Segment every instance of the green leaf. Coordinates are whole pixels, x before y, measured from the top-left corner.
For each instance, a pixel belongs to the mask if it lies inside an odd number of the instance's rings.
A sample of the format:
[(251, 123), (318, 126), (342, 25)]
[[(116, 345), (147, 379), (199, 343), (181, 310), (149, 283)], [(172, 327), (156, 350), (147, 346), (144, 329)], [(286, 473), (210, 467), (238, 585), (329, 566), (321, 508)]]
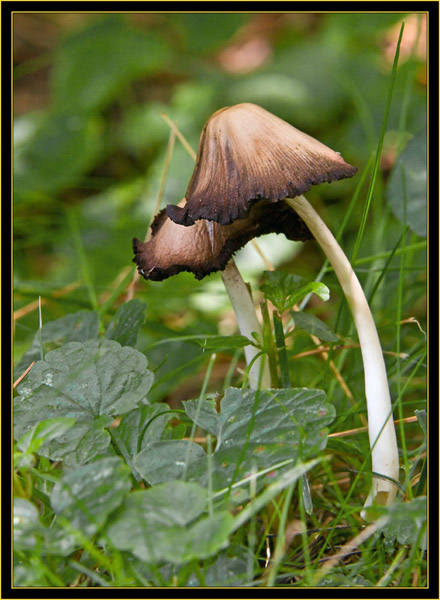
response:
[(409, 141), (397, 160), (390, 176), (387, 191), (387, 199), (395, 216), (401, 221), (405, 221), (408, 226), (419, 236), (426, 237), (427, 233), (427, 148), (426, 131), (424, 129)]
[(14, 403), (14, 436), (19, 438), (41, 421), (61, 417), (75, 418), (77, 423), (64, 435), (42, 445), (38, 453), (52, 460), (66, 460), (73, 464), (87, 462), (107, 448), (110, 438), (106, 430), (115, 416), (128, 412), (144, 402), (153, 381), (153, 374), (147, 368), (147, 359), (143, 354), (129, 347), (122, 347), (117, 342), (108, 340), (90, 340), (84, 343), (72, 342), (47, 354), (44, 361), (38, 361), (17, 389), (19, 394)]
[(187, 587), (216, 587), (220, 586), (227, 587), (239, 587), (244, 585), (248, 577), (247, 572), (248, 561), (253, 561), (255, 558), (249, 550), (238, 543), (232, 542), (226, 549), (218, 553), (212, 561), (204, 561), (200, 570), (192, 573), (187, 582)]
[(208, 52), (212, 51), (230, 39), (249, 19), (249, 15), (245, 14), (233, 13), (210, 14), (208, 13), (180, 13), (170, 15), (172, 21), (177, 27), (185, 46), (185, 50), (194, 53)]
[(146, 480), (151, 483), (181, 477), (185, 472), (187, 481), (197, 481), (205, 486), (211, 476), (212, 489), (217, 493), (236, 481), (244, 481), (256, 470), (266, 471), (264, 481), (272, 481), (274, 473), (270, 470), (280, 464), (284, 466), (314, 455), (325, 447), (327, 439), (325, 427), (333, 420), (335, 412), (333, 406), (325, 402), (325, 393), (319, 390), (291, 389), (255, 391), (229, 388), (220, 404), (220, 412), (216, 411), (216, 399), (206, 396), (200, 400), (183, 402), (186, 413), (199, 427), (217, 438), (216, 448), (209, 460), (201, 447), (189, 441), (161, 441), (144, 450), (135, 457), (136, 467)]
[(43, 324), (42, 331), (38, 330), (35, 334), (32, 343), (30, 347), (22, 358), (15, 370), (17, 377), (22, 374), (31, 363), (41, 358), (41, 338), (43, 342), (43, 351), (46, 352), (55, 345), (59, 346), (65, 343), (74, 341), (83, 342), (89, 339), (93, 339), (98, 336), (99, 328), (99, 318), (96, 312), (83, 310)]
[(123, 440), (127, 448), (133, 456), (146, 446), (160, 440), (167, 424), (174, 415), (174, 414), (165, 403), (159, 403), (149, 406), (142, 406), (122, 416), (119, 426), (113, 431), (118, 433), (119, 439)]
[(35, 133), (21, 149), (20, 160), (14, 164), (14, 198), (17, 203), (26, 199), (38, 200), (40, 196), (47, 197), (48, 194), (54, 194), (78, 183), (78, 178), (96, 165), (102, 154), (103, 130), (103, 122), (94, 115), (87, 115), (79, 113), (48, 114)]
[(236, 516), (234, 520), (233, 530), (235, 531), (241, 527), (246, 521), (256, 514), (282, 491), (295, 483), (320, 461), (317, 459), (304, 464), (301, 463), (292, 468), (285, 470), (277, 480), (271, 484), (255, 498), (249, 502), (245, 509), (239, 512)]
[(204, 337), (203, 336), (195, 337), (193, 341), (201, 345), (204, 349), (209, 350), (234, 349), (246, 347), (254, 342), (246, 337), (241, 335), (221, 336), (212, 335)]
[[(36, 506), (23, 498), (14, 498), (13, 522), (14, 526), (14, 551), (21, 550), (34, 550), (37, 546), (42, 553), (42, 546), (51, 533), (40, 521), (40, 515)], [(69, 550), (73, 550), (69, 543)]]
[[(426, 529), (427, 517), (427, 501), (426, 497), (418, 497), (409, 502), (397, 502), (388, 508), (387, 513), (388, 519), (388, 523), (383, 530), (385, 537), (397, 540), (401, 545), (412, 544), (416, 543), (423, 528)], [(424, 541), (423, 538), (421, 541), (423, 546)]]
[(14, 536), (14, 550), (32, 550), (37, 545), (37, 541), (44, 533), (44, 526), (40, 523), (38, 510), (34, 504), (29, 501), (22, 498), (14, 498), (13, 514)]
[(337, 335), (329, 329), (329, 327), (321, 320), (312, 314), (301, 311), (291, 311), (290, 313), (295, 325), (295, 329), (301, 329), (319, 338), (324, 341), (331, 342), (337, 342), (339, 339)]
[[(180, 440), (165, 440), (149, 444), (138, 454), (134, 457), (134, 466), (141, 475), (150, 485), (179, 479), (183, 477), (189, 467), (193, 465), (205, 464), (206, 460), (206, 455), (202, 447), (195, 443), (190, 441)], [(196, 481), (196, 477), (191, 478)]]
[(167, 424), (174, 415), (169, 409), (167, 405), (162, 403), (149, 406), (143, 406), (131, 411), (122, 417), (121, 421), (118, 427), (112, 430), (112, 436), (125, 460), (132, 470), (134, 476), (140, 481), (142, 477), (139, 473), (133, 459), (140, 451), (152, 444), (160, 440)]
[(17, 446), (22, 452), (30, 454), (31, 453), (37, 452), (42, 443), (47, 442), (63, 434), (75, 424), (75, 418), (55, 418), (43, 421), (37, 424), (29, 431), (19, 438), (17, 442)]
[(415, 414), (417, 418), (419, 424), (423, 431), (426, 437), (427, 433), (427, 414), (426, 410), (414, 410)]
[(22, 498), (14, 498), (14, 506), (13, 510), (14, 516), (14, 551), (33, 551), (37, 550), (40, 555), (52, 553), (63, 555), (67, 555), (73, 551), (75, 547), (74, 537), (66, 533), (56, 520), (50, 528), (45, 526), (40, 520), (40, 515), (36, 506), (32, 503)]
[(117, 549), (131, 551), (136, 556), (147, 563), (154, 564), (164, 561), (180, 564), (194, 559), (207, 557), (219, 551), (227, 542), (233, 519), (227, 512), (219, 512), (207, 518), (201, 518), (207, 502), (207, 491), (197, 484), (178, 481), (174, 481), (157, 485), (147, 490), (136, 491), (128, 496), (107, 530), (107, 535)]
[[(223, 447), (230, 447), (233, 443), (240, 448), (249, 434), (249, 441), (252, 445), (271, 444), (280, 447), (285, 442), (296, 445), (324, 448), (326, 443), (321, 440), (322, 429), (331, 422), (335, 414), (333, 406), (326, 402), (326, 397), (324, 391), (303, 388), (299, 389), (295, 388), (257, 391), (229, 388), (220, 404), (220, 413), (215, 412), (215, 401), (211, 399), (201, 400), (201, 408), (198, 400), (184, 401), (185, 412), (202, 428), (217, 437), (216, 451)], [(255, 420), (250, 431), (251, 417)]]
[(310, 293), (315, 293), (324, 301), (328, 300), (330, 295), (328, 287), (319, 282), (309, 282), (303, 278), (294, 274), (277, 271), (264, 271), (266, 283), (260, 286), (261, 291), (263, 291), (266, 298), (271, 301), (280, 313), (282, 313), (292, 307), (299, 302)]
[(145, 321), (145, 314), (147, 307), (145, 303), (137, 299), (133, 299), (119, 307), (112, 322), (109, 325), (106, 332), (106, 338), (114, 340), (118, 342), (123, 346), (135, 346), (137, 339), (138, 333)]
[(88, 111), (103, 107), (120, 95), (124, 86), (133, 79), (154, 73), (167, 64), (170, 54), (166, 40), (162, 39), (152, 30), (142, 31), (131, 26), (123, 15), (114, 14), (88, 22), (86, 27), (68, 37), (58, 50), (53, 68), (53, 86), (55, 105), (63, 110)]
[(108, 515), (120, 505), (131, 488), (130, 470), (119, 457), (110, 457), (66, 471), (54, 486), (50, 498), (51, 505), (55, 512), (68, 521), (71, 528), (76, 529), (88, 536), (94, 535), (104, 524)]
[[(14, 550), (38, 550), (40, 555), (53, 554), (65, 556), (81, 545), (83, 536), (91, 537), (104, 525), (109, 514), (119, 507), (131, 486), (129, 468), (117, 457), (103, 459), (90, 464), (66, 471), (53, 487), (50, 500), (52, 508), (59, 517), (52, 522), (50, 527), (45, 527), (40, 521), (39, 512), (35, 505), (21, 498), (14, 499)], [(75, 531), (80, 532), (80, 539), (75, 535)]]

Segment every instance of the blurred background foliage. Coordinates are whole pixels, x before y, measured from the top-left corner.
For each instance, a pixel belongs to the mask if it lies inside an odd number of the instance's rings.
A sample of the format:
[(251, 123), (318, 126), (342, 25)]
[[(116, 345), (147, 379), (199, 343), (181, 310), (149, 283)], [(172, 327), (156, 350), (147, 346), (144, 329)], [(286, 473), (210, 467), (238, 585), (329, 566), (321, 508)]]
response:
[[(15, 360), (20, 358), (39, 328), (35, 300), (41, 295), (45, 323), (83, 309), (100, 307), (126, 277), (129, 282), (133, 273), (131, 239), (145, 237), (159, 191), (170, 130), (160, 113), (164, 112), (172, 119), (195, 150), (204, 121), (218, 108), (241, 102), (255, 102), (338, 151), (360, 171), (354, 179), (314, 187), (308, 195), (335, 234), (366, 167), (376, 152), (401, 20), (406, 22), (392, 104), (368, 224), (360, 249), (357, 273), (370, 293), (386, 259), (368, 260), (375, 255), (393, 250), (402, 233), (402, 220), (411, 227), (406, 243), (416, 245), (426, 237), (426, 24), (424, 15), (396, 13), (297, 13), (281, 14), (195, 13), (66, 14), (29, 12), (14, 14), (14, 258)], [(158, 341), (185, 333), (234, 333), (235, 321), (217, 273), (199, 282), (186, 272), (161, 283), (138, 281), (136, 296), (147, 303), (146, 323), (136, 344), (157, 371), (156, 398), (172, 393), (186, 399), (203, 376), (203, 365), (208, 358), (200, 346), (183, 341), (154, 345)], [(266, 236), (260, 244), (274, 265), (313, 279), (324, 261), (317, 244), (294, 245), (280, 236)], [(396, 255), (374, 297), (374, 309), (385, 350), (396, 349), (396, 309), (400, 263)], [(407, 254), (401, 318), (415, 318), (425, 330), (425, 250)], [(161, 204), (178, 203), (184, 196), (194, 162), (177, 140)], [(313, 300), (308, 308), (343, 334), (352, 333), (350, 320), (337, 315), (339, 288), (331, 272), (323, 278), (333, 294), (329, 303)], [(342, 244), (349, 256), (354, 247), (372, 170), (359, 190), (359, 199), (343, 233)], [(237, 262), (247, 279), (253, 282), (256, 299), (264, 265), (251, 246), (238, 253)], [(293, 385), (325, 387), (326, 371), (318, 375), (312, 358), (304, 359)], [(402, 327), (402, 353), (422, 344), (424, 335), (412, 321)], [(120, 292), (102, 316), (104, 328), (126, 295)], [(212, 381), (223, 381), (230, 357), (218, 359)], [(294, 352), (310, 347), (309, 337), (298, 335)]]

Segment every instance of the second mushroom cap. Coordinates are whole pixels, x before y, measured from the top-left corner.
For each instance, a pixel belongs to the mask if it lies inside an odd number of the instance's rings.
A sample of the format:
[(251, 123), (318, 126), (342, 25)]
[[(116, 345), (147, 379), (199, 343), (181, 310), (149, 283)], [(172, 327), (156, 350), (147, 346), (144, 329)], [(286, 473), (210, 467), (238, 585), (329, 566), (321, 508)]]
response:
[(344, 161), (340, 154), (257, 105), (249, 103), (244, 103), (221, 109), (212, 115), (205, 125), (200, 138), (195, 168), (186, 193), (186, 205), (182, 207), (171, 205), (167, 206), (167, 214), (176, 223), (188, 226), (201, 218), (225, 225), (246, 217), (252, 205), (262, 199), (275, 202), (305, 193), (313, 185), (354, 176), (358, 170)]
[[(151, 227), (152, 234), (150, 240), (144, 243), (135, 238), (132, 243), (135, 254), (134, 262), (137, 264), (139, 273), (146, 279), (160, 281), (183, 271), (192, 272), (198, 280), (215, 271), (223, 270), (235, 252), (253, 238), (270, 233), (282, 233), (290, 240), (307, 240), (313, 236), (299, 216), (283, 202), (275, 206), (266, 201), (262, 201), (252, 207), (247, 217), (225, 226), (205, 220), (199, 220), (194, 225), (186, 227), (177, 224), (170, 220), (163, 209), (155, 218)], [(178, 205), (185, 207), (185, 199)]]

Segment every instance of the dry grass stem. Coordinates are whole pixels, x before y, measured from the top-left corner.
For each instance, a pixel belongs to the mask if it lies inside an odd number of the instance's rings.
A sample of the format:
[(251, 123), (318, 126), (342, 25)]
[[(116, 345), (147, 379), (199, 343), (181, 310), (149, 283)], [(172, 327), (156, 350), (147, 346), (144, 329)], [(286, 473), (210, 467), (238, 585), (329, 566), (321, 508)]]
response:
[[(161, 204), (170, 165), (175, 142), (176, 135), (173, 128), (170, 133), (165, 157), (165, 161), (158, 192), (150, 221), (144, 241), (147, 242), (150, 238), (152, 234), (150, 226), (155, 214), (158, 212)], [(133, 299), (136, 284), (139, 279), (140, 275), (137, 269), (134, 272), (132, 280), (127, 288), (126, 301), (127, 302)]]
[[(35, 300), (23, 307), (14, 311), (13, 316), (14, 322), (33, 311), (39, 308), (39, 306), (47, 303), (48, 299), (41, 298), (41, 302), (39, 299)], [(81, 282), (75, 281), (60, 289), (53, 292), (52, 296), (55, 298), (58, 298), (63, 296), (78, 288)]]
[(13, 384), (13, 389), (17, 388), (16, 387), (30, 371), (35, 363), (35, 361), (33, 361), (23, 373)]

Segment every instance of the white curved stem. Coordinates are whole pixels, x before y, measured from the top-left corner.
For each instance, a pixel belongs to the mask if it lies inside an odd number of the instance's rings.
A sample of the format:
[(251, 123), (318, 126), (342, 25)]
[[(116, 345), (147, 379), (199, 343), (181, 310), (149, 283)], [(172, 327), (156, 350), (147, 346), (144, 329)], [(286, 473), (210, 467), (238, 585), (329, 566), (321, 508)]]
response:
[[(369, 437), (372, 456), (372, 469), (375, 473), (386, 476), (398, 481), (399, 477), (399, 461), (397, 443), (394, 425), (392, 418), (392, 408), (386, 370), (381, 346), (374, 320), (360, 283), (349, 261), (330, 231), (308, 201), (302, 196), (285, 200), (304, 221), (330, 261), (345, 295), (353, 316), (357, 330), (363, 359), (368, 420)], [(389, 480), (374, 476), (372, 489), (364, 506), (374, 503), (385, 505), (392, 503), (398, 488)]]
[[(241, 334), (249, 339), (253, 340), (252, 333), (257, 333), (261, 340), (261, 327), (256, 315), (255, 308), (250, 293), (237, 268), (235, 263), (232, 258), (220, 273), (235, 313)], [(261, 378), (261, 387), (266, 388), (270, 388), (270, 374), (268, 366), (268, 361), (263, 361), (260, 355), (252, 365), (249, 371), (249, 384), (252, 389), (257, 389), (260, 376), (260, 371), (263, 367), (263, 372)], [(259, 351), (256, 347), (249, 345), (244, 348), (246, 360), (248, 366)]]

